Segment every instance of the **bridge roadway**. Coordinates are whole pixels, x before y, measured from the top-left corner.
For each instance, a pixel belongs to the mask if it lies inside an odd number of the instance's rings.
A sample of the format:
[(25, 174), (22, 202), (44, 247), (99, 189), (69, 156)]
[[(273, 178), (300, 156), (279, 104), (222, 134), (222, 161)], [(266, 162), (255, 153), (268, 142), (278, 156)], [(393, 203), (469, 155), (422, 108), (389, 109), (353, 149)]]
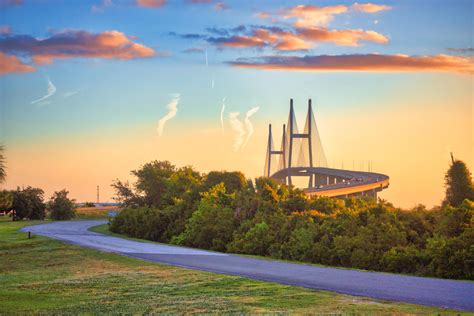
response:
[[(319, 167), (293, 167), (280, 170), (273, 174), (271, 178), (283, 181), (290, 175), (293, 177), (308, 176), (313, 175), (316, 179), (316, 186), (304, 189), (305, 193), (311, 196), (343, 197), (353, 195), (363, 195), (376, 196), (376, 193), (389, 187), (389, 178), (387, 175), (370, 172), (356, 171)], [(339, 180), (334, 184), (334, 179)]]
[(49, 237), (80, 246), (111, 252), (143, 260), (175, 266), (229, 275), (241, 276), (253, 279), (303, 287), (371, 298), (440, 307), (474, 312), (474, 282), (439, 279), (375, 272), (362, 271), (338, 268), (324, 267), (271, 260), (259, 259), (236, 255), (148, 242), (147, 243), (109, 236), (89, 231), (90, 227), (106, 223), (106, 221), (64, 221), (25, 227), (21, 231)]

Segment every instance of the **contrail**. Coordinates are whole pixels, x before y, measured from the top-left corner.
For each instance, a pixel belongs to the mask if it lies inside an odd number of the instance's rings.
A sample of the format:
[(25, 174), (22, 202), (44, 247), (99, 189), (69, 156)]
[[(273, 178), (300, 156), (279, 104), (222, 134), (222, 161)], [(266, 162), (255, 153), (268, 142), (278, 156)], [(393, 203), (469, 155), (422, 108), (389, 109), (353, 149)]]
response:
[(167, 106), (168, 112), (166, 115), (159, 120), (157, 129), (159, 137), (163, 135), (163, 130), (166, 123), (168, 121), (174, 117), (176, 116), (178, 110), (177, 106), (179, 102), (180, 96), (181, 95), (177, 94), (174, 97)]
[(250, 118), (252, 115), (256, 113), (259, 109), (259, 107), (254, 107), (247, 111), (246, 116), (244, 122), (245, 122), (245, 126), (247, 130), (247, 136), (245, 142), (242, 147), (245, 147), (249, 141), (254, 132), (253, 124), (251, 123)]
[(75, 95), (80, 92), (79, 91), (78, 89), (77, 91), (75, 91), (67, 92), (63, 94), (64, 98), (67, 98)]
[(31, 104), (34, 104), (43, 101), (47, 99), (53, 95), (54, 95), (56, 91), (56, 87), (54, 85), (48, 77), (46, 77), (46, 78), (48, 82), (47, 94), (39, 99), (32, 101)]
[(208, 57), (207, 50), (205, 50), (205, 57), (206, 63), (206, 67), (208, 67)]
[(214, 85), (215, 83), (213, 78), (211, 81), (211, 88), (214, 89)]
[(226, 97), (224, 97), (223, 100), (222, 109), (221, 107), (220, 122), (221, 120), (222, 133), (224, 133), (224, 119), (225, 105)]
[(244, 128), (244, 124), (238, 118), (240, 114), (239, 112), (230, 112), (229, 115), (230, 124), (232, 128), (236, 133), (234, 140), (233, 147), (233, 149), (236, 153), (240, 149), (244, 141), (244, 137), (246, 133)]

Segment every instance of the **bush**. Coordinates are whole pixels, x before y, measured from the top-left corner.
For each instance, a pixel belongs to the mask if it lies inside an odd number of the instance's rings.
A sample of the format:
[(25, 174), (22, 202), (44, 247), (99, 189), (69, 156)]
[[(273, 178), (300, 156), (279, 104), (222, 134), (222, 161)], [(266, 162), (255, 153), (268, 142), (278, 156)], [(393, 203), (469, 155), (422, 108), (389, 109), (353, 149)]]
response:
[[(129, 198), (146, 201), (145, 184), (162, 183), (159, 206), (128, 208), (112, 220), (111, 231), (135, 237), (206, 249), (258, 255), (330, 265), (399, 273), (410, 273), (420, 275), (463, 279), (474, 279), (474, 203), (467, 199), (455, 207), (448, 205), (428, 210), (421, 204), (410, 210), (401, 210), (382, 200), (377, 201), (369, 198), (354, 198), (338, 199), (325, 197), (307, 198), (301, 191), (264, 177), (256, 179), (255, 184), (246, 180), (241, 173), (214, 172), (201, 176), (190, 168), (170, 168), (169, 164), (156, 163), (147, 166), (140, 176), (145, 176), (149, 181), (142, 180), (143, 190)], [(161, 181), (151, 181), (148, 177), (159, 177)], [(127, 186), (121, 192), (127, 193), (132, 186)], [(156, 196), (150, 188), (151, 196)]]

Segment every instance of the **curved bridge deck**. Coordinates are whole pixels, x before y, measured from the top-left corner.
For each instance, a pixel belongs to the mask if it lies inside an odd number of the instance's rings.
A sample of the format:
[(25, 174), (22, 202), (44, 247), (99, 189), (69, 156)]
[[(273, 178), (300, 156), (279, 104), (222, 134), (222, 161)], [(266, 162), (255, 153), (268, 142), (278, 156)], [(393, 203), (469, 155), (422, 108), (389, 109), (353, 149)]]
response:
[(318, 167), (293, 167), (279, 170), (270, 177), (284, 183), (289, 176), (294, 177), (310, 177), (314, 179), (311, 186), (304, 189), (305, 193), (311, 196), (346, 197), (351, 196), (367, 196), (376, 197), (376, 194), (389, 186), (389, 178), (387, 175), (370, 172), (356, 171)]

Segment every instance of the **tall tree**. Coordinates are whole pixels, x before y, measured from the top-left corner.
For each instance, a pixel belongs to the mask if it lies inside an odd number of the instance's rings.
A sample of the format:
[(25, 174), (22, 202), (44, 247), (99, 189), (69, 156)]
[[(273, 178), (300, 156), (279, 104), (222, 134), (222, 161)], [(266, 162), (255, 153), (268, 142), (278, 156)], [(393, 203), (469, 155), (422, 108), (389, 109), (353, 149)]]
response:
[(4, 148), (1, 144), (0, 147), (0, 183), (2, 183), (4, 182), (6, 177), (6, 173), (5, 158), (3, 154), (4, 150)]
[(474, 202), (474, 189), (471, 174), (466, 165), (463, 161), (452, 158), (452, 164), (445, 176), (446, 186), (446, 194), (444, 202), (443, 200), (443, 205), (450, 205), (456, 207), (460, 205), (466, 198)]

